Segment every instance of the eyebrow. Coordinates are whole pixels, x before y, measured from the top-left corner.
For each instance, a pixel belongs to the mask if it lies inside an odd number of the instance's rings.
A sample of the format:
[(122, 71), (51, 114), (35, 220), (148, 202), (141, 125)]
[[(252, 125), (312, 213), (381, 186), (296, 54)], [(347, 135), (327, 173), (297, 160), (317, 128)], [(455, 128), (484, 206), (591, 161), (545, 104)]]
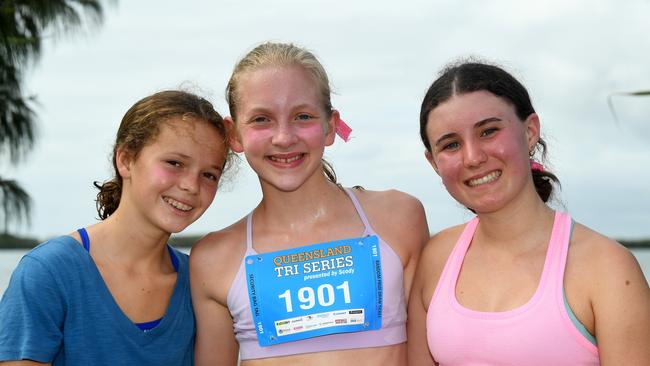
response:
[[(490, 117), (480, 120), (474, 124), (473, 128), (476, 129), (481, 127), (485, 125), (486, 124), (493, 122), (501, 121), (501, 119), (497, 117)], [(452, 133), (448, 133), (443, 135), (439, 138), (438, 138), (433, 146), (437, 146), (443, 142), (443, 141), (451, 138), (457, 136), (457, 133), (453, 132)]]

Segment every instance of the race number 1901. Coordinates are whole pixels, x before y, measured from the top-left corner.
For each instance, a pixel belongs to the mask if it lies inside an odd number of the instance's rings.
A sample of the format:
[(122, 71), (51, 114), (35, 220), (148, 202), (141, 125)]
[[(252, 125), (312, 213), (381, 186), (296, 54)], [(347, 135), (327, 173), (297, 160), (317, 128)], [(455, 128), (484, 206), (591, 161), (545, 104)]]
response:
[[(308, 310), (314, 307), (317, 301), (320, 306), (326, 307), (333, 305), (336, 301), (336, 292), (334, 286), (328, 283), (320, 285), (316, 290), (315, 294), (313, 287), (302, 287), (297, 292), (297, 298), (300, 303), (299, 307), (304, 310)], [(293, 310), (293, 304), (291, 291), (288, 289), (280, 294), (277, 298), (284, 299), (287, 313), (291, 313)], [(337, 290), (341, 290), (345, 304), (350, 304), (350, 293), (348, 281), (345, 281), (336, 287)]]

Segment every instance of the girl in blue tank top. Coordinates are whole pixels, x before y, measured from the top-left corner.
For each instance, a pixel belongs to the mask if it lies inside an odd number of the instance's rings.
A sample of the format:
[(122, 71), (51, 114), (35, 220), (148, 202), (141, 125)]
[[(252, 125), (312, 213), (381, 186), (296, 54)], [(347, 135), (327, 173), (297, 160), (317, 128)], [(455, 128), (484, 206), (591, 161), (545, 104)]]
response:
[(348, 130), (331, 104), (329, 84), (325, 71), (311, 52), (291, 44), (265, 43), (251, 50), (236, 66), (227, 88), (227, 97), (231, 116), (225, 119), (233, 128), (232, 150), (244, 154), (260, 181), (262, 200), (249, 215), (225, 229), (210, 234), (193, 248), (191, 256), (193, 302), (197, 319), (196, 365), (236, 365), (239, 355), (242, 365), (308, 364), (359, 365), (406, 365), (406, 302), (415, 265), (421, 246), (429, 237), (422, 205), (414, 198), (398, 191), (373, 192), (357, 188), (347, 189), (338, 184), (331, 166), (322, 159), (325, 147), (334, 144), (336, 132), (346, 140)]
[(119, 127), (113, 153), (114, 179), (98, 184), (97, 207), (101, 222), (43, 243), (24, 256), (13, 274), (0, 305), (0, 361), (29, 361), (57, 365), (192, 365), (195, 328), (190, 296), (188, 256), (167, 245), (171, 233), (180, 232), (200, 217), (215, 197), (219, 180), (227, 164), (229, 153), (226, 129), (222, 118), (205, 99), (183, 91), (163, 91), (140, 100), (127, 111)]

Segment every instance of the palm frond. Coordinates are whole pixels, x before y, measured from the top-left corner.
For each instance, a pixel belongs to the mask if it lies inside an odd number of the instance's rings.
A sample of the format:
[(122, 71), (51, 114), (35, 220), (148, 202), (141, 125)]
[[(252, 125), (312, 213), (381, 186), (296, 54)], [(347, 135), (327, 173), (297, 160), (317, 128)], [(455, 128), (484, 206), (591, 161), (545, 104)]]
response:
[(618, 96), (630, 96), (634, 97), (639, 96), (650, 96), (650, 90), (648, 91), (644, 91), (624, 92), (620, 92), (610, 93), (608, 96), (607, 100), (609, 108), (615, 121), (617, 125), (619, 125), (619, 121), (616, 113), (615, 110), (613, 102), (613, 97)]
[(31, 209), (31, 199), (25, 190), (23, 190), (15, 180), (4, 180), (0, 176), (0, 216), (4, 225), (3, 229), (5, 233), (11, 223), (19, 224), (25, 222), (29, 225), (29, 216)]

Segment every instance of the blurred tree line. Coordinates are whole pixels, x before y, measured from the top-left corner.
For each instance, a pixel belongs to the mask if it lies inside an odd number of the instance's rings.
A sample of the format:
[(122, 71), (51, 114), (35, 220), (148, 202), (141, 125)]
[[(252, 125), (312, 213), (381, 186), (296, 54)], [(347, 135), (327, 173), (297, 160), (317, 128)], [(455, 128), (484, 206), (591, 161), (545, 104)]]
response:
[[(37, 114), (35, 111), (36, 99), (35, 95), (26, 95), (23, 87), (25, 72), (36, 63), (40, 55), (44, 39), (72, 33), (87, 24), (98, 24), (102, 22), (103, 8), (99, 0), (0, 0), (0, 164), (18, 165), (32, 149), (35, 143)], [(10, 225), (29, 221), (31, 202), (29, 194), (21, 187), (19, 183), (0, 172), (0, 232), (7, 233)]]

